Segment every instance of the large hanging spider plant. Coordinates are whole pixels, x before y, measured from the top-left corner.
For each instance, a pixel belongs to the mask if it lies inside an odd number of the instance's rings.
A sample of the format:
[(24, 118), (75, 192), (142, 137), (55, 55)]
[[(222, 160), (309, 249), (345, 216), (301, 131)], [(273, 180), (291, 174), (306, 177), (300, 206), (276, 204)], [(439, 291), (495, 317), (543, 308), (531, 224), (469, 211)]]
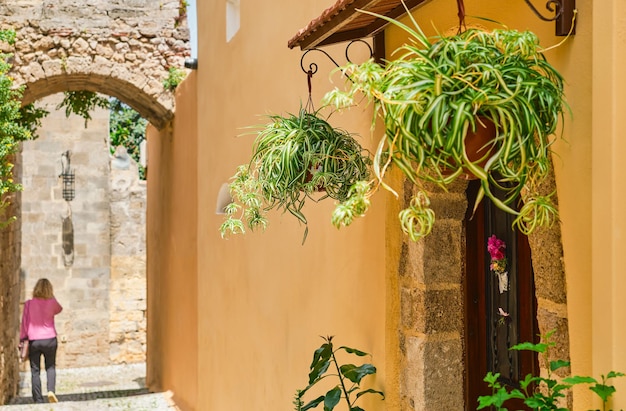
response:
[[(517, 216), (514, 222), (526, 235), (539, 226), (551, 224), (559, 216), (550, 196), (539, 195), (538, 186), (548, 173), (550, 165), (550, 148), (565, 106), (562, 76), (545, 59), (536, 34), (505, 29), (486, 31), (471, 28), (458, 35), (428, 38), (413, 19), (414, 29), (395, 20), (367, 12), (386, 20), (407, 32), (411, 41), (400, 48), (398, 58), (382, 66), (371, 60), (360, 65), (349, 64), (341, 68), (351, 82), (347, 91), (335, 90), (327, 94), (324, 100), (340, 108), (354, 104), (356, 95), (362, 94), (375, 105), (376, 112), (384, 121), (385, 135), (381, 140), (374, 158), (374, 170), (380, 184), (393, 191), (383, 180), (387, 167), (393, 163), (419, 188), (409, 208), (399, 213), (403, 229), (414, 241), (428, 234), (435, 220), (423, 182), (432, 182), (444, 188), (459, 178), (477, 178), (482, 182), (476, 205), (486, 195), (501, 209)], [(465, 144), (468, 133), (490, 124), (496, 133), (485, 154), (478, 159), (470, 159)], [(348, 203), (337, 208), (334, 222), (338, 226), (351, 223), (341, 219)], [(370, 185), (370, 190), (361, 191), (362, 200), (367, 199), (378, 186)], [(525, 202), (522, 208), (517, 208), (520, 198)], [(504, 197), (494, 195), (496, 191), (505, 193)]]
[(233, 202), (226, 207), (227, 217), (220, 229), (222, 237), (232, 233), (245, 233), (245, 226), (252, 230), (259, 227), (263, 228), (267, 226), (266, 211), (276, 208), (289, 212), (306, 225), (307, 221), (302, 209), (307, 199), (317, 201), (329, 197), (342, 202), (347, 200), (352, 187), (356, 182), (369, 179), (371, 162), (369, 155), (351, 135), (345, 131), (334, 128), (316, 112), (311, 113), (302, 108), (297, 115), (291, 114), (284, 116), (274, 115), (269, 117), (270, 122), (261, 128), (255, 141), (251, 161), (239, 167), (230, 186)]

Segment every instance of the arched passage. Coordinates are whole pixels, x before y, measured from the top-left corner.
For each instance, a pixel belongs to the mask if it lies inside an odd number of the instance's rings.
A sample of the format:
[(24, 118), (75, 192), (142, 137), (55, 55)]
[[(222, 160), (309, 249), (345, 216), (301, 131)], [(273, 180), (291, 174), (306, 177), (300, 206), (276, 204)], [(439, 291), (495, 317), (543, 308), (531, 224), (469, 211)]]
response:
[[(85, 3), (66, 0), (33, 0), (26, 4), (19, 0), (7, 0), (0, 3), (0, 23), (15, 30), (17, 36), (15, 46), (4, 47), (4, 51), (12, 54), (12, 76), (16, 85), (25, 87), (23, 105), (58, 92), (80, 90), (94, 91), (116, 97), (136, 110), (156, 128), (163, 129), (173, 117), (175, 109), (172, 93), (164, 89), (163, 82), (167, 77), (170, 68), (182, 68), (189, 51), (188, 31), (185, 19), (185, 3), (178, 0), (152, 0), (126, 2), (122, 5), (104, 0)], [(18, 322), (20, 286), (19, 282), (21, 223), (19, 219), (0, 234), (0, 282), (2, 293), (0, 307), (3, 329), (0, 335), (0, 404), (17, 392), (18, 372), (16, 329)], [(19, 193), (7, 211), (13, 215), (21, 215)], [(19, 174), (19, 163), (14, 170)]]
[(93, 71), (73, 71), (68, 68), (67, 73), (56, 74), (49, 77), (45, 77), (26, 84), (23, 100), (24, 105), (34, 102), (46, 96), (60, 92), (85, 90), (105, 94), (116, 98), (129, 105), (158, 129), (163, 128), (174, 115), (173, 95), (170, 91), (163, 90), (163, 86), (159, 82), (158, 87), (163, 91), (159, 94), (150, 93), (156, 82), (139, 73), (132, 73), (122, 68), (111, 68), (108, 75), (100, 72), (96, 67)]

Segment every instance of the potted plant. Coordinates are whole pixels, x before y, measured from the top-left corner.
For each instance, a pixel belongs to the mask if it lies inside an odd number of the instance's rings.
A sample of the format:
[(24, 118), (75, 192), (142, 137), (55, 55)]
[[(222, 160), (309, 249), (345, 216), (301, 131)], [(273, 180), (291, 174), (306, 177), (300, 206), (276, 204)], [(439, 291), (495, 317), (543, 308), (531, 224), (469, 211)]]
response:
[[(330, 197), (342, 202), (350, 197), (352, 188), (357, 182), (369, 179), (371, 162), (368, 152), (362, 148), (352, 135), (343, 130), (334, 128), (318, 113), (301, 109), (298, 114), (278, 115), (269, 116), (270, 121), (259, 129), (254, 145), (250, 162), (240, 166), (230, 185), (231, 196), (233, 200), (225, 209), (227, 217), (220, 229), (223, 238), (229, 234), (245, 233), (245, 226), (252, 230), (259, 227), (265, 228), (267, 224), (266, 212), (274, 208), (289, 212), (306, 225), (307, 221), (302, 209), (307, 199), (319, 200)], [(305, 229), (305, 238), (309, 229)]]
[(350, 199), (335, 209), (333, 221), (338, 227), (349, 224), (352, 204), (363, 204), (381, 184), (393, 192), (383, 179), (390, 164), (397, 167), (418, 187), (409, 207), (400, 213), (402, 229), (415, 241), (431, 232), (435, 217), (423, 182), (434, 183), (444, 189), (458, 178), (480, 179), (481, 187), (477, 203), (486, 195), (500, 208), (517, 216), (514, 223), (526, 235), (538, 226), (551, 224), (559, 216), (551, 197), (540, 194), (538, 187), (550, 170), (550, 148), (564, 111), (563, 78), (547, 61), (535, 34), (502, 28), (491, 31), (474, 28), (449, 36), (427, 37), (412, 18), (413, 28), (393, 19), (363, 11), (388, 21), (406, 31), (412, 40), (396, 51), (398, 58), (382, 66), (371, 60), (361, 64), (349, 64), (341, 68), (352, 83), (345, 92), (335, 89), (325, 96), (325, 101), (341, 108), (353, 105), (358, 94), (374, 103), (375, 111), (383, 120), (385, 131), (374, 157), (374, 169), (378, 184), (369, 183), (370, 189), (355, 193), (361, 199)]

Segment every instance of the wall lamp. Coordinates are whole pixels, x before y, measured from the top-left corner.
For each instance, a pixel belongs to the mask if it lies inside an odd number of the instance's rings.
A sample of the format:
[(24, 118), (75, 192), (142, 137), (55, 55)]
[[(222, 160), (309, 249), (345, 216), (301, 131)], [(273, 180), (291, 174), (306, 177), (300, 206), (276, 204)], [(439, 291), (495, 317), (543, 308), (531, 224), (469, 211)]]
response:
[(546, 9), (554, 15), (550, 17), (544, 16), (533, 4), (530, 0), (524, 0), (526, 3), (537, 17), (544, 21), (556, 21), (555, 35), (560, 36), (566, 36), (571, 34), (575, 34), (575, 17), (576, 11), (575, 4), (575, 0), (548, 0), (545, 5)]
[(62, 193), (63, 199), (69, 202), (73, 200), (75, 196), (75, 177), (74, 170), (71, 169), (71, 161), (70, 163), (71, 152), (68, 150), (62, 154), (62, 161), (61, 159), (62, 169), (61, 173), (59, 176), (62, 180), (63, 186)]

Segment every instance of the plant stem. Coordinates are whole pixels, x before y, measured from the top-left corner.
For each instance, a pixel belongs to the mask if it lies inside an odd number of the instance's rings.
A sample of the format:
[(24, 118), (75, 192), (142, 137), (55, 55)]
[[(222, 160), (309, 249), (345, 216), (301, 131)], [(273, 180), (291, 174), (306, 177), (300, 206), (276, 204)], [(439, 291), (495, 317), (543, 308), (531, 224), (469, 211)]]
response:
[(348, 405), (348, 409), (350, 410), (352, 409), (352, 405), (350, 402), (349, 395), (346, 388), (344, 381), (344, 378), (341, 372), (336, 359), (334, 350), (333, 352), (332, 350), (331, 356), (337, 370), (338, 376), (340, 380), (341, 386), (345, 396), (346, 401)]

